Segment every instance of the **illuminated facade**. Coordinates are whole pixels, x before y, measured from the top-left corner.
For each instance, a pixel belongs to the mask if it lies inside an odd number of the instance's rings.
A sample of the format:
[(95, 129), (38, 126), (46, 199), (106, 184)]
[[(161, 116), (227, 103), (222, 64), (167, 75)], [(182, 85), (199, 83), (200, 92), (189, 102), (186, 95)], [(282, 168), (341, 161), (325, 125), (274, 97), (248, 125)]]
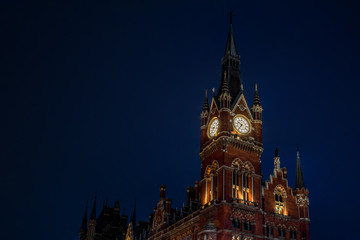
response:
[(256, 84), (254, 97), (250, 108), (245, 98), (241, 81), (240, 62), (240, 56), (237, 54), (230, 16), (230, 25), (224, 57), (222, 59), (222, 75), (218, 92), (213, 94), (210, 104), (206, 92), (203, 108), (201, 114), (201, 139), (200, 143), (201, 179), (192, 186), (187, 188), (187, 200), (185, 205), (178, 210), (171, 207), (172, 200), (166, 197), (166, 186), (160, 186), (160, 198), (149, 218), (149, 223), (142, 222), (136, 223), (135, 208), (132, 219), (129, 224), (125, 215), (120, 217), (118, 201), (113, 208), (105, 206), (99, 217), (95, 217), (96, 201), (89, 221), (87, 221), (86, 211), (80, 233), (80, 240), (98, 240), (102, 239), (117, 240), (141, 240), (145, 239), (156, 240), (249, 240), (272, 239), (289, 239), (310, 240), (309, 223), (309, 191), (305, 186), (301, 168), (299, 152), (297, 154), (296, 182), (294, 189), (288, 186), (287, 171), (285, 167), (281, 168), (279, 153), (275, 149), (274, 164), (274, 169), (268, 180), (263, 179), (261, 168), (261, 156), (263, 151), (262, 130), (262, 108)]
[(201, 170), (201, 180), (192, 187), (187, 187), (187, 204), (179, 210), (171, 208), (171, 200), (165, 197), (166, 186), (160, 186), (160, 199), (158, 203), (150, 217), (151, 235), (148, 239), (155, 240), (161, 239), (178, 240), (222, 240), (291, 239), (310, 239), (309, 228), (309, 193), (305, 185), (301, 169), (299, 151), (297, 155), (296, 184), (294, 189), (288, 186), (287, 175), (287, 168), (280, 168), (280, 157), (276, 148), (274, 159), (274, 172), (270, 176), (269, 180), (264, 181), (261, 170), (261, 156), (263, 151), (262, 130), (262, 107), (256, 85), (252, 106), (249, 106), (243, 93), (243, 86), (241, 82), (240, 56), (237, 54), (230, 17), (230, 27), (224, 56), (222, 60), (222, 77), (218, 92), (213, 94), (210, 104), (206, 93), (201, 116), (201, 144), (200, 148)]

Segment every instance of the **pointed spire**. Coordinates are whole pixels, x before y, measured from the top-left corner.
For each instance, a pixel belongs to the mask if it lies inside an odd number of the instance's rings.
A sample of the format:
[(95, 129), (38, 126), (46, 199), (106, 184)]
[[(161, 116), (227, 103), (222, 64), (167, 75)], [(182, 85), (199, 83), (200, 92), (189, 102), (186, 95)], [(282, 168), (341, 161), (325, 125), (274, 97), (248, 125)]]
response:
[(95, 194), (94, 201), (94, 202), (90, 218), (90, 220), (96, 220), (96, 203), (97, 193), (97, 189)]
[(220, 96), (221, 94), (222, 93), (229, 93), (229, 88), (226, 74), (225, 73), (224, 71), (224, 76), (223, 76), (220, 88)]
[(207, 90), (205, 90), (205, 95), (203, 109), (201, 110), (205, 111), (209, 111), (209, 105), (207, 93)]
[(226, 46), (225, 53), (224, 55), (230, 54), (228, 55), (236, 56), (237, 54), (234, 38), (233, 34), (232, 23), (232, 18), (233, 14), (232, 10), (230, 10), (229, 17), (230, 17), (230, 21), (229, 32), (228, 34)]
[(83, 219), (82, 222), (81, 229), (85, 230), (86, 232), (87, 226), (87, 214), (88, 204), (88, 200), (86, 203), (86, 206)]
[(253, 106), (259, 105), (260, 107), (261, 105), (261, 104), (258, 92), (257, 84), (255, 84), (255, 90), (253, 102)]
[(136, 225), (136, 200), (135, 198), (134, 204), (134, 208), (132, 217), (131, 221), (134, 228)]
[(277, 157), (279, 157), (279, 152), (278, 147), (276, 147), (274, 156)]
[(305, 185), (303, 176), (301, 166), (299, 152), (299, 147), (297, 150), (297, 159), (296, 174), (295, 189), (298, 188), (298, 189), (305, 188)]
[(221, 82), (220, 90), (219, 94), (220, 108), (230, 108), (231, 95), (230, 94), (226, 74), (224, 71), (224, 75)]
[(234, 37), (232, 25), (232, 20), (233, 12), (231, 9), (229, 14), (230, 18), (229, 30), (228, 34), (224, 56), (222, 59), (222, 75), (221, 84), (219, 90), (220, 93), (223, 85), (225, 87), (223, 83), (226, 81), (226, 87), (230, 93), (231, 99), (231, 104), (237, 100), (240, 96), (243, 91), (243, 88), (240, 75), (241, 73), (239, 68), (240, 64), (240, 57), (237, 53)]

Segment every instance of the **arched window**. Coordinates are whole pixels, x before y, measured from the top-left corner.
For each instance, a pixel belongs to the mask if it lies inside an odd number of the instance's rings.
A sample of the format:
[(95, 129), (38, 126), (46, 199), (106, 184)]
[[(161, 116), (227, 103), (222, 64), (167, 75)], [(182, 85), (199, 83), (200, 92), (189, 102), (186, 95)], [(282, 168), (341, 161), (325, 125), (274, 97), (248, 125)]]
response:
[(282, 214), (284, 215), (285, 213), (285, 206), (286, 193), (284, 188), (280, 185), (279, 185), (275, 188), (274, 192), (275, 202), (275, 213)]
[(266, 228), (267, 232), (266, 230), (267, 234), (267, 237), (272, 237), (273, 235), (273, 227), (269, 225), (268, 224)]
[(206, 184), (205, 188), (206, 190), (205, 203), (217, 199), (218, 186), (217, 185), (217, 172), (219, 164), (215, 159), (211, 165), (206, 168), (205, 174)]
[(296, 231), (292, 230), (290, 232), (290, 239), (296, 239)]
[(285, 229), (281, 227), (280, 229), (279, 227), (279, 237), (285, 237)]
[(251, 163), (247, 161), (247, 162), (244, 163), (242, 177), (242, 191), (243, 199), (246, 204), (248, 204), (253, 201), (253, 178), (252, 174), (254, 173), (254, 169)]
[(240, 186), (241, 170), (242, 163), (240, 159), (235, 159), (232, 164), (232, 169), (233, 167), (232, 174), (232, 197), (235, 198), (239, 199), (241, 198), (241, 194), (240, 190), (241, 188)]

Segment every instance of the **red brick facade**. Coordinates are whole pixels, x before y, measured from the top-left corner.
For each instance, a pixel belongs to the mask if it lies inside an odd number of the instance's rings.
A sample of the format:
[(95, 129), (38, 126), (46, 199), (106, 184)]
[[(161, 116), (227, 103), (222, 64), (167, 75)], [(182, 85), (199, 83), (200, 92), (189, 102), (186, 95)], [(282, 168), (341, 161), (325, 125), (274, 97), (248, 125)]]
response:
[[(218, 94), (213, 96), (209, 107), (207, 95), (201, 115), (201, 144), (200, 148), (201, 170), (201, 179), (192, 187), (187, 187), (187, 204), (181, 210), (172, 209), (170, 199), (165, 199), (166, 186), (161, 187), (160, 199), (150, 218), (151, 230), (150, 239), (161, 239), (178, 240), (182, 239), (201, 240), (233, 240), (285, 239), (310, 240), (309, 225), (309, 192), (305, 187), (293, 189), (288, 184), (286, 168), (280, 168), (280, 158), (276, 152), (274, 160), (274, 172), (267, 180), (263, 179), (261, 168), (261, 156), (263, 151), (262, 134), (262, 108), (256, 87), (253, 104), (250, 109), (243, 93), (242, 88), (232, 89), (240, 80), (238, 68), (240, 63), (240, 58), (237, 54), (232, 35), (232, 26), (230, 25), (227, 47), (223, 61), (223, 77)], [(218, 125), (212, 123), (218, 120)], [(236, 120), (240, 122), (236, 126)], [(234, 96), (230, 95), (231, 91)]]

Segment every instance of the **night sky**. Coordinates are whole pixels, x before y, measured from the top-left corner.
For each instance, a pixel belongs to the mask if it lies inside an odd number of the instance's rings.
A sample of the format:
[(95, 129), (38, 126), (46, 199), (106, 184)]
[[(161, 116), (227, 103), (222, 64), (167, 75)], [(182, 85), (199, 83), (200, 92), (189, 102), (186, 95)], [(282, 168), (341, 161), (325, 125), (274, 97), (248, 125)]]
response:
[(242, 78), (247, 100), (251, 106), (255, 83), (258, 83), (260, 97), (264, 109), (263, 118), (264, 153), (262, 157), (264, 181), (273, 170), (273, 157), (275, 146), (280, 148), (281, 165), (287, 167), (289, 184), (294, 187), (297, 145), (299, 145), (305, 183), (310, 192), (311, 239), (353, 239), (358, 230), (359, 202), (358, 178), (359, 172), (359, 126), (360, 7), (352, 1), (113, 1), (4, 1), (0, 3), (1, 50), (0, 101), (1, 116), (0, 219), (1, 239), (76, 240), (87, 200), (92, 205), (96, 189), (98, 189), (98, 214), (105, 199), (111, 205), (119, 199), (121, 209), (129, 216), (137, 199), (137, 220), (147, 220), (159, 197), (159, 185), (167, 184), (167, 197), (173, 198), (173, 207), (181, 207), (186, 198), (186, 187), (200, 179), (199, 143), (200, 139), (200, 115), (205, 90), (219, 87), (221, 68), (220, 61), (224, 52), (229, 22), (227, 14), (232, 7), (234, 11), (233, 25), (237, 49), (241, 57)]

